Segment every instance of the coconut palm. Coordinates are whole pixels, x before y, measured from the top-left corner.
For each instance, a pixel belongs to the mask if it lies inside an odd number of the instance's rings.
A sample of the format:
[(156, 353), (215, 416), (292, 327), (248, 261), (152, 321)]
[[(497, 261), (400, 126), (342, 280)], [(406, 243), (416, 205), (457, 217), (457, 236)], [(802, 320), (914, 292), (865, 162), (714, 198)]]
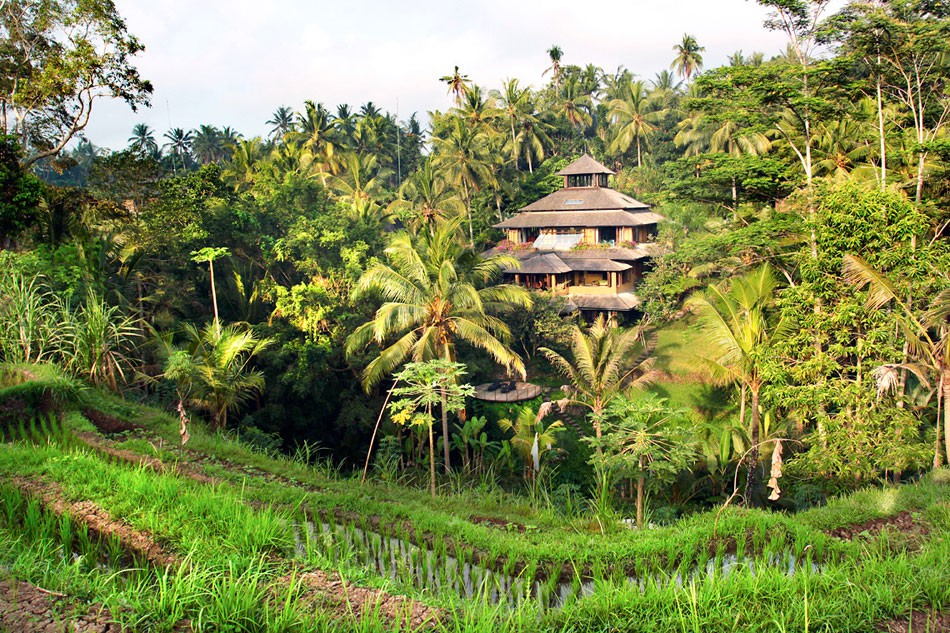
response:
[(326, 171), (337, 171), (330, 166), (335, 166), (334, 159), (338, 144), (335, 139), (335, 129), (329, 112), (322, 103), (316, 103), (307, 99), (303, 113), (298, 114), (294, 130), (287, 134), (287, 138), (298, 143), (304, 148), (308, 150), (324, 164)]
[[(506, 256), (482, 258), (458, 240), (460, 220), (456, 219), (439, 224), (432, 232), (421, 232), (414, 236), (404, 232), (396, 234), (385, 252), (388, 263), (379, 263), (362, 275), (353, 292), (353, 300), (358, 301), (378, 295), (385, 301), (370, 320), (357, 328), (347, 339), (346, 352), (350, 357), (373, 341), (383, 348), (361, 373), (364, 388), (370, 389), (408, 360), (419, 362), (439, 358), (455, 362), (456, 346), (459, 340), (487, 352), (497, 362), (524, 377), (525, 369), (520, 357), (509, 348), (510, 331), (507, 325), (493, 314), (507, 309), (531, 306), (530, 294), (523, 288), (506, 284), (490, 285), (504, 268), (518, 265), (513, 258)], [(449, 469), (447, 413), (443, 409), (443, 432), (445, 440), (445, 465)]]
[[(508, 79), (503, 82), (501, 91), (493, 90), (492, 95), (500, 104), (500, 110), (508, 119), (510, 130), (512, 152), (516, 145), (516, 125), (522, 116), (530, 107), (530, 88), (521, 88), (517, 79)], [(515, 159), (517, 164), (517, 155)]]
[(676, 81), (674, 76), (669, 70), (665, 69), (655, 74), (654, 78), (650, 83), (654, 91), (663, 91), (671, 93), (676, 93), (680, 91), (682, 87), (682, 82)]
[(433, 142), (435, 151), (434, 156), (434, 166), (445, 173), (450, 182), (462, 189), (462, 197), (467, 209), (469, 240), (470, 246), (474, 248), (474, 236), (471, 209), (471, 195), (485, 185), (492, 185), (494, 180), (491, 172), (488, 139), (484, 132), (467, 125), (459, 118), (453, 116), (451, 126), (446, 137), (434, 137)]
[(755, 485), (755, 472), (757, 467), (760, 424), (760, 396), (765, 383), (765, 367), (768, 349), (788, 331), (787, 322), (770, 320), (770, 311), (774, 303), (774, 294), (778, 284), (770, 266), (767, 264), (734, 280), (729, 285), (709, 286), (706, 291), (691, 295), (687, 305), (697, 313), (702, 329), (714, 352), (714, 357), (703, 359), (716, 377), (728, 382), (739, 383), (742, 388), (743, 406), (746, 391), (751, 397), (750, 447), (747, 467), (746, 500), (751, 503), (750, 493)]
[(129, 149), (142, 156), (153, 157), (157, 155), (158, 151), (158, 145), (155, 139), (153, 130), (146, 124), (140, 123), (133, 127), (132, 135), (128, 140), (129, 144)]
[(448, 94), (453, 94), (456, 106), (459, 107), (462, 101), (462, 97), (468, 92), (471, 81), (467, 75), (459, 73), (459, 67), (456, 65), (452, 74), (440, 77), (439, 80), (448, 86)]
[(264, 151), (260, 136), (247, 140), (239, 139), (235, 145), (231, 159), (224, 168), (222, 176), (237, 190), (245, 189), (252, 185), (258, 172), (260, 162), (264, 156)]
[(552, 73), (552, 79), (555, 85), (555, 93), (559, 98), (560, 92), (560, 83), (562, 71), (561, 68), (561, 60), (563, 56), (563, 51), (558, 45), (554, 45), (546, 51), (551, 62), (551, 66), (542, 73), (542, 76)]
[[(365, 219), (379, 214), (382, 209), (381, 202), (386, 193), (385, 184), (390, 171), (378, 167), (378, 155), (350, 152), (343, 157), (341, 162), (345, 167), (340, 176), (330, 175), (326, 183), (335, 193), (339, 202), (347, 209), (351, 217)], [(389, 219), (387, 214), (383, 214), (380, 219)]]
[(670, 66), (671, 69), (675, 69), (688, 83), (694, 73), (702, 69), (703, 65), (703, 59), (701, 54), (706, 48), (699, 46), (694, 36), (684, 34), (681, 44), (674, 45), (673, 49), (677, 54)]
[[(934, 466), (938, 466), (941, 459), (940, 450), (940, 407), (943, 406), (944, 446), (948, 465), (950, 462), (950, 391), (950, 289), (943, 289), (931, 298), (929, 310), (923, 311), (915, 309), (900, 293), (892, 281), (861, 258), (854, 255), (845, 255), (843, 265), (845, 280), (857, 288), (869, 287), (866, 304), (869, 309), (878, 310), (892, 302), (897, 308), (896, 315), (909, 349), (917, 363), (936, 378), (938, 402), (937, 441), (935, 451)], [(910, 364), (904, 367), (921, 374), (919, 370)]]
[(570, 380), (572, 389), (571, 401), (589, 409), (596, 439), (600, 441), (606, 407), (627, 387), (647, 385), (656, 376), (652, 370), (653, 359), (644, 357), (646, 350), (642, 328), (621, 328), (601, 313), (586, 331), (577, 326), (573, 328), (571, 347), (571, 360), (548, 348), (539, 349), (561, 374)]
[(516, 159), (524, 158), (528, 162), (529, 172), (533, 174), (533, 166), (536, 160), (539, 164), (543, 160), (546, 149), (550, 149), (553, 144), (548, 132), (553, 127), (530, 112), (525, 112), (521, 118), (515, 138), (513, 153)]
[(540, 472), (543, 455), (553, 449), (557, 442), (557, 435), (565, 429), (563, 422), (556, 420), (547, 425), (543, 424), (543, 419), (550, 411), (552, 402), (543, 403), (537, 412), (530, 406), (521, 407), (514, 419), (504, 418), (498, 420), (498, 424), (502, 431), (514, 433), (508, 441), (514, 450), (524, 462), (524, 472), (526, 480), (536, 479), (535, 475)]
[(464, 203), (459, 199), (456, 191), (450, 187), (430, 159), (426, 161), (420, 169), (412, 174), (400, 188), (400, 198), (390, 204), (388, 211), (400, 217), (414, 233), (424, 228), (431, 232), (439, 222), (448, 218), (460, 216), (464, 209)]
[(178, 156), (183, 170), (185, 166), (185, 158), (190, 152), (193, 140), (193, 131), (185, 131), (181, 128), (173, 128), (162, 135), (169, 141), (162, 146), (168, 149), (174, 154)]
[(629, 83), (621, 92), (621, 97), (612, 100), (609, 104), (609, 116), (613, 124), (614, 135), (608, 146), (609, 151), (623, 153), (635, 142), (637, 153), (637, 167), (642, 166), (642, 143), (655, 129), (655, 125), (661, 113), (657, 107), (656, 103), (648, 94), (644, 81), (637, 80)]
[(266, 124), (272, 126), (267, 138), (274, 140), (280, 140), (286, 134), (294, 129), (294, 114), (292, 108), (280, 105)]
[(208, 412), (214, 431), (226, 428), (229, 414), (237, 411), (252, 397), (264, 389), (264, 374), (250, 369), (251, 360), (270, 344), (270, 339), (258, 339), (251, 331), (232, 324), (224, 326), (215, 321), (200, 329), (193, 324), (188, 324), (183, 328), (186, 339), (184, 347), (176, 348), (167, 341), (162, 341), (165, 355), (164, 376), (178, 385), (179, 395), (182, 400)]
[(207, 125), (201, 125), (197, 131), (195, 131), (192, 143), (192, 150), (199, 163), (206, 164), (222, 159), (224, 154), (224, 150), (221, 133), (215, 126)]
[(593, 107), (592, 101), (589, 95), (583, 93), (579, 80), (576, 76), (570, 75), (564, 85), (564, 98), (555, 108), (555, 112), (564, 118), (575, 129), (585, 126), (589, 126), (592, 122), (591, 112)]
[(480, 86), (474, 84), (464, 95), (460, 106), (452, 111), (470, 125), (490, 134), (493, 129), (492, 124), (504, 114), (497, 108), (495, 98), (492, 94), (485, 95)]

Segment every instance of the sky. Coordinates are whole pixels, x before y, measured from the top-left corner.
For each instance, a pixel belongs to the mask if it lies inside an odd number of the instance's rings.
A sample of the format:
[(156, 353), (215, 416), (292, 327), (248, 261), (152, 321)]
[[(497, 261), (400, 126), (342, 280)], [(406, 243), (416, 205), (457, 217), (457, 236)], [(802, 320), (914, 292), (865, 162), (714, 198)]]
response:
[(247, 137), (268, 134), (267, 122), (279, 105), (302, 111), (306, 98), (323, 103), (332, 110), (342, 102), (356, 109), (367, 100), (405, 120), (415, 111), (425, 123), (428, 110), (447, 110), (453, 103), (439, 77), (452, 73), (455, 65), (474, 82), (486, 88), (499, 88), (506, 78), (518, 78), (523, 85), (543, 86), (549, 79), (541, 74), (551, 65), (546, 51), (556, 44), (563, 50), (562, 64), (594, 64), (611, 73), (622, 65), (647, 81), (671, 64), (674, 46), (688, 32), (705, 48), (703, 55), (706, 68), (722, 65), (733, 51), (764, 52), (767, 58), (785, 48), (785, 36), (762, 27), (767, 11), (752, 0), (612, 0), (597, 2), (578, 0), (336, 0), (115, 0), (117, 10), (147, 49), (133, 59), (142, 76), (154, 84), (151, 107), (133, 114), (124, 102), (101, 101), (95, 105), (86, 136), (96, 145), (118, 150), (126, 146), (135, 123), (146, 123), (156, 131), (156, 139), (173, 126), (191, 130), (203, 124), (233, 127)]

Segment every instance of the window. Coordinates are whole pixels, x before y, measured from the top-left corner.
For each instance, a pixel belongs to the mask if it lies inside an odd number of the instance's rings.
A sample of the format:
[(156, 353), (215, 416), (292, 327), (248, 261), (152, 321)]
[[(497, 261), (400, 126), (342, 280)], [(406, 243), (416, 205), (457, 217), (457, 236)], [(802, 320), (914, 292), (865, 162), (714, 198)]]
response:
[(599, 243), (613, 245), (616, 243), (617, 231), (615, 227), (602, 227), (598, 229), (598, 239)]
[(568, 175), (568, 187), (589, 187), (593, 186), (593, 174), (583, 174), (579, 175)]

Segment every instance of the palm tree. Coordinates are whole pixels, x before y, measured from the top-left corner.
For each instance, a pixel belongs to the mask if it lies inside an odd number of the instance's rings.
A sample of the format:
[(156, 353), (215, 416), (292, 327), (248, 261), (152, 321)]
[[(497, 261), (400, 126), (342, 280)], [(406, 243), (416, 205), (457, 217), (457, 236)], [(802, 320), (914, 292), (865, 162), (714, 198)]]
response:
[[(493, 314), (508, 309), (530, 307), (531, 297), (524, 288), (505, 284), (490, 285), (503, 268), (517, 266), (516, 260), (505, 255), (482, 259), (471, 248), (463, 246), (458, 239), (460, 220), (443, 222), (432, 232), (421, 232), (414, 237), (404, 232), (396, 234), (385, 252), (388, 263), (379, 263), (362, 275), (352, 295), (354, 302), (378, 295), (385, 301), (371, 320), (358, 327), (347, 339), (346, 352), (351, 356), (371, 342), (382, 346), (380, 353), (361, 373), (364, 388), (370, 389), (408, 360), (419, 362), (440, 358), (452, 362), (456, 361), (456, 343), (462, 341), (487, 352), (497, 362), (524, 377), (525, 369), (520, 357), (509, 348), (510, 331), (507, 325)], [(443, 408), (442, 415), (446, 471), (450, 467), (447, 411)]]
[(348, 104), (339, 104), (336, 111), (336, 115), (333, 120), (333, 125), (342, 137), (344, 142), (352, 138), (355, 130), (356, 118)]
[(637, 80), (629, 83), (622, 92), (622, 96), (613, 100), (609, 104), (610, 112), (609, 116), (614, 125), (614, 136), (608, 146), (609, 151), (623, 153), (635, 142), (637, 151), (637, 167), (642, 166), (642, 141), (655, 130), (654, 124), (661, 113), (657, 108), (653, 99), (649, 97), (644, 81)]
[[(943, 406), (944, 446), (948, 465), (950, 462), (950, 373), (950, 289), (943, 289), (931, 299), (929, 309), (923, 312), (918, 311), (902, 296), (892, 281), (861, 258), (853, 255), (845, 255), (843, 266), (845, 280), (857, 288), (869, 287), (865, 306), (877, 311), (892, 301), (897, 307), (897, 318), (910, 352), (925, 369), (936, 376), (937, 402), (937, 437), (935, 449), (934, 466), (938, 466), (941, 459), (940, 448), (940, 407)], [(904, 366), (919, 374), (914, 366)]]
[(238, 190), (246, 188), (253, 184), (260, 163), (264, 155), (263, 145), (259, 136), (248, 140), (238, 140), (233, 152), (231, 160), (225, 167), (222, 176)]
[(144, 157), (155, 157), (158, 152), (158, 145), (155, 139), (153, 130), (146, 124), (140, 123), (133, 127), (132, 135), (128, 140), (130, 150)]
[(338, 199), (349, 211), (352, 217), (366, 219), (378, 213), (381, 209), (380, 201), (386, 193), (385, 184), (389, 171), (378, 168), (378, 155), (368, 154), (350, 152), (345, 155), (342, 162), (345, 167), (340, 176), (330, 176), (326, 184), (336, 193)]
[(484, 132), (467, 125), (460, 118), (454, 117), (447, 138), (433, 138), (435, 167), (445, 172), (452, 183), (462, 189), (462, 195), (467, 211), (469, 238), (470, 246), (474, 248), (474, 236), (471, 209), (471, 197), (473, 192), (477, 192), (481, 186), (493, 184), (488, 151), (488, 138)]
[(270, 339), (259, 339), (250, 331), (234, 325), (221, 326), (217, 321), (199, 330), (195, 324), (186, 324), (183, 331), (187, 339), (183, 348), (175, 348), (167, 341), (163, 341), (165, 357), (164, 376), (178, 385), (179, 398), (209, 413), (213, 430), (222, 430), (227, 427), (228, 414), (239, 410), (251, 397), (263, 390), (265, 383), (263, 373), (249, 369), (251, 360), (270, 344)]
[(769, 318), (777, 282), (770, 266), (767, 264), (734, 280), (729, 286), (710, 286), (706, 291), (693, 294), (687, 304), (697, 313), (705, 335), (715, 349), (715, 357), (704, 359), (716, 376), (729, 382), (738, 382), (742, 388), (742, 407), (744, 411), (746, 390), (751, 396), (750, 448), (747, 466), (746, 499), (751, 504), (750, 493), (754, 486), (758, 457), (760, 422), (760, 396), (765, 383), (764, 370), (768, 357), (767, 350), (787, 332), (788, 322), (773, 322)]
[(202, 164), (208, 164), (216, 161), (222, 158), (223, 153), (223, 149), (221, 133), (215, 126), (207, 125), (201, 125), (194, 135), (192, 146), (192, 150), (197, 160)]
[(553, 127), (530, 112), (526, 112), (522, 116), (515, 139), (515, 146), (513, 152), (517, 160), (523, 156), (528, 163), (529, 173), (533, 173), (533, 165), (535, 160), (540, 163), (544, 159), (545, 150), (551, 148), (553, 143), (547, 132)]
[(703, 65), (703, 59), (701, 53), (705, 48), (698, 45), (694, 36), (684, 34), (681, 44), (674, 45), (673, 49), (677, 54), (670, 66), (671, 69), (675, 69), (688, 83), (694, 73), (702, 69)]
[(223, 161), (229, 159), (232, 155), (239, 142), (243, 137), (240, 132), (229, 126), (225, 126), (220, 131), (220, 136), (219, 141), (221, 153), (219, 160)]
[(459, 217), (464, 210), (464, 204), (436, 169), (431, 158), (423, 164), (422, 168), (412, 174), (400, 189), (400, 198), (389, 205), (388, 212), (396, 214), (410, 215), (404, 221), (414, 233), (425, 227), (430, 233), (438, 223), (450, 217)]
[(265, 123), (272, 126), (267, 137), (273, 140), (280, 140), (286, 134), (294, 129), (294, 114), (292, 108), (285, 106), (279, 106), (271, 118)]
[(495, 97), (490, 94), (486, 96), (479, 85), (472, 85), (463, 97), (463, 103), (452, 112), (464, 120), (469, 124), (489, 134), (493, 130), (492, 123), (502, 115), (502, 111), (495, 107)]
[(550, 412), (552, 403), (542, 403), (537, 413), (529, 406), (521, 407), (513, 421), (508, 418), (499, 419), (498, 424), (502, 431), (512, 432), (513, 436), (508, 441), (514, 450), (523, 459), (525, 466), (525, 479), (536, 479), (535, 474), (540, 472), (542, 455), (551, 450), (557, 442), (557, 434), (565, 429), (563, 421), (557, 420), (545, 426), (542, 419)]
[(558, 45), (554, 45), (546, 51), (549, 56), (552, 65), (542, 73), (542, 76), (546, 75), (550, 72), (555, 85), (555, 94), (558, 98), (560, 94), (561, 66), (561, 60), (563, 56), (563, 51)]
[(439, 80), (448, 86), (448, 95), (453, 93), (456, 107), (460, 106), (463, 95), (468, 93), (470, 81), (467, 75), (459, 74), (459, 67), (456, 65), (452, 74), (440, 77)]
[(185, 132), (182, 128), (173, 128), (164, 134), (164, 138), (168, 139), (168, 143), (163, 144), (163, 148), (167, 148), (171, 150), (173, 154), (178, 156), (184, 170), (185, 164), (185, 157), (189, 154), (193, 140), (193, 131), (189, 131)]
[(644, 358), (643, 331), (639, 328), (621, 328), (601, 313), (586, 332), (578, 326), (574, 326), (571, 347), (573, 362), (547, 347), (539, 349), (558, 371), (570, 380), (573, 390), (571, 400), (590, 409), (596, 439), (600, 440), (602, 436), (602, 426), (606, 408), (623, 390), (631, 386), (643, 386), (655, 378), (652, 371), (653, 359)]
[(570, 75), (564, 85), (565, 90), (564, 99), (555, 109), (572, 127), (576, 129), (586, 125), (590, 125), (592, 121), (591, 110), (593, 105), (590, 96), (582, 92), (579, 79), (575, 76)]
[(492, 95), (501, 103), (501, 111), (508, 117), (511, 136), (511, 145), (513, 149), (516, 144), (516, 124), (522, 115), (530, 107), (530, 88), (520, 88), (518, 79), (508, 79), (503, 82), (501, 91), (492, 91)]
[(650, 82), (654, 91), (663, 91), (673, 93), (679, 92), (682, 86), (682, 82), (676, 81), (674, 76), (669, 70), (665, 69), (655, 74), (654, 79)]
[[(311, 100), (306, 100), (304, 113), (297, 114), (295, 128), (287, 134), (288, 139), (298, 143), (320, 162), (324, 172), (337, 173), (339, 166), (335, 156), (337, 145), (335, 138), (335, 129), (331, 120), (331, 115), (322, 103), (315, 103)], [(323, 184), (327, 183), (323, 178)]]

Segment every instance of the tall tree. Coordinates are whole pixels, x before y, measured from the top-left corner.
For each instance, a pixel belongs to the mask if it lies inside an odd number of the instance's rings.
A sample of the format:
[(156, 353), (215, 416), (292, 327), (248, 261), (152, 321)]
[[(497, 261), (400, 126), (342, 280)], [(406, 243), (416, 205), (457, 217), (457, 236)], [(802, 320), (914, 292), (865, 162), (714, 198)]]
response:
[(448, 93), (453, 95), (456, 107), (461, 105), (463, 96), (468, 92), (471, 82), (468, 76), (459, 72), (459, 67), (456, 65), (452, 74), (442, 76), (439, 80), (448, 86)]
[[(385, 252), (388, 263), (378, 263), (361, 277), (353, 293), (355, 302), (373, 296), (381, 296), (385, 301), (371, 320), (358, 327), (347, 339), (347, 353), (351, 356), (373, 341), (383, 348), (362, 372), (362, 382), (368, 390), (406, 361), (420, 362), (440, 358), (453, 363), (456, 359), (456, 344), (462, 341), (487, 352), (497, 362), (523, 376), (525, 372), (521, 358), (509, 348), (510, 332), (508, 326), (494, 314), (500, 311), (531, 305), (530, 296), (524, 288), (505, 284), (491, 285), (503, 268), (518, 265), (511, 257), (481, 258), (459, 242), (459, 220), (444, 222), (432, 232), (421, 232), (414, 237), (406, 233), (396, 234)], [(446, 471), (450, 468), (447, 409), (443, 407), (442, 415)]]
[(162, 146), (169, 149), (173, 155), (177, 156), (183, 170), (186, 164), (185, 158), (190, 155), (191, 148), (193, 141), (193, 131), (186, 131), (181, 128), (173, 128), (162, 135), (169, 141)]
[(288, 106), (281, 106), (276, 109), (271, 118), (265, 124), (272, 126), (268, 136), (273, 140), (279, 140), (294, 129), (294, 114), (292, 109)]
[(673, 49), (677, 54), (670, 66), (671, 69), (675, 69), (688, 83), (693, 74), (702, 69), (703, 65), (703, 58), (701, 53), (706, 49), (699, 45), (694, 36), (688, 34), (684, 34), (682, 40), (679, 44), (674, 45)]
[(138, 39), (128, 33), (125, 23), (111, 0), (10, 0), (0, 4), (0, 96), (0, 125), (3, 132), (17, 135), (25, 152), (24, 165), (31, 165), (44, 158), (56, 155), (88, 125), (94, 102), (104, 98), (121, 98), (135, 111), (140, 106), (147, 106), (153, 86), (140, 76), (131, 59), (144, 49)]
[(693, 295), (688, 303), (698, 314), (704, 332), (715, 351), (713, 357), (705, 359), (719, 377), (741, 385), (744, 398), (747, 391), (751, 398), (751, 417), (749, 435), (751, 444), (747, 464), (746, 503), (753, 503), (751, 494), (754, 489), (760, 438), (760, 397), (766, 382), (769, 347), (789, 329), (787, 322), (770, 319), (777, 282), (770, 266), (765, 265), (734, 280), (727, 286), (711, 286), (704, 292)]
[(644, 81), (632, 81), (621, 90), (621, 96), (610, 101), (610, 118), (613, 125), (613, 137), (608, 145), (608, 149), (619, 154), (624, 152), (634, 143), (636, 147), (637, 167), (642, 166), (642, 143), (647, 136), (653, 132), (661, 114), (654, 99), (649, 97)]
[(154, 132), (147, 124), (139, 123), (133, 127), (132, 135), (128, 140), (130, 149), (137, 154), (144, 157), (155, 157), (158, 153), (158, 145), (154, 136)]
[(444, 172), (452, 183), (461, 189), (467, 212), (469, 239), (470, 246), (474, 248), (474, 235), (471, 204), (472, 195), (484, 185), (492, 185), (493, 179), (490, 167), (490, 158), (488, 150), (488, 139), (485, 132), (467, 125), (460, 118), (452, 117), (447, 136), (433, 138), (435, 166)]
[(653, 379), (652, 359), (644, 358), (643, 332), (637, 328), (621, 328), (601, 314), (586, 331), (575, 325), (571, 341), (571, 354), (572, 360), (549, 348), (543, 347), (539, 349), (559, 372), (570, 380), (574, 391), (571, 396), (571, 400), (590, 409), (595, 439), (600, 440), (606, 408), (624, 389), (632, 385), (644, 385)]
[(544, 75), (551, 73), (555, 88), (555, 96), (559, 99), (560, 93), (560, 84), (562, 71), (561, 62), (563, 55), (563, 51), (558, 45), (554, 45), (546, 51), (552, 65), (541, 74)]

